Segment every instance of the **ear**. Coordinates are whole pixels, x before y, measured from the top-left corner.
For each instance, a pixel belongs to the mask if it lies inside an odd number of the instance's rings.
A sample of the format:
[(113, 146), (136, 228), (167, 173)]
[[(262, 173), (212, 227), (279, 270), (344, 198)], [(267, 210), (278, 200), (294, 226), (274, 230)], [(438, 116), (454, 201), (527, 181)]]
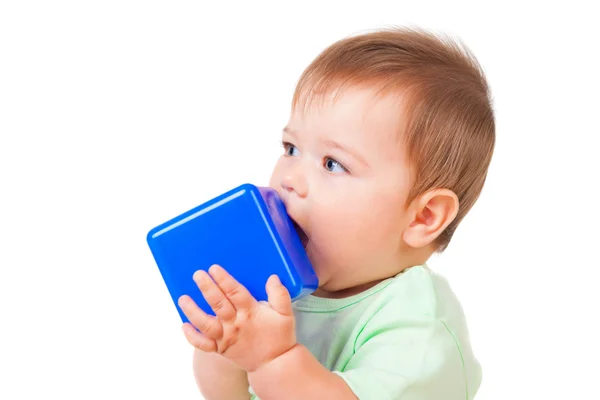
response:
[(458, 212), (459, 206), (458, 198), (453, 191), (446, 189), (434, 189), (416, 198), (411, 206), (414, 213), (413, 219), (403, 233), (402, 239), (409, 245), (414, 248), (421, 248), (426, 246), (435, 241), (435, 240), (455, 218)]

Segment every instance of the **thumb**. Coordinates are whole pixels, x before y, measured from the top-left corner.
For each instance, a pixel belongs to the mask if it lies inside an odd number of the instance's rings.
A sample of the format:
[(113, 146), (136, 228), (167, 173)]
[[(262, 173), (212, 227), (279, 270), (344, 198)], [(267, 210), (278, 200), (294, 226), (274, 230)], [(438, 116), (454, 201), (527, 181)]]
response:
[(271, 307), (280, 314), (284, 315), (289, 316), (293, 315), (291, 300), (289, 293), (286, 287), (282, 284), (277, 275), (272, 275), (268, 280), (266, 286), (266, 290), (268, 297), (268, 302)]

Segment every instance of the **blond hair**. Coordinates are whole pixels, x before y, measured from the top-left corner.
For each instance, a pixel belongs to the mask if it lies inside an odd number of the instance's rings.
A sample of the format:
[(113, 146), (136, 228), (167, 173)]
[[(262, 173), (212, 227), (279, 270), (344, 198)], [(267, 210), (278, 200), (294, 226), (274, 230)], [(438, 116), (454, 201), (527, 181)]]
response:
[(421, 194), (435, 188), (445, 188), (453, 191), (459, 199), (459, 210), (457, 216), (436, 240), (437, 251), (443, 251), (449, 243), (458, 225), (478, 199), (486, 178), (495, 143), (495, 124), (489, 89), (483, 71), (472, 53), (463, 45), (446, 37), (416, 29), (398, 28), (376, 31), (346, 38), (335, 43), (323, 51), (304, 71), (296, 87), (293, 99), (293, 108), (307, 105), (313, 97), (354, 85), (371, 85), (379, 94), (394, 93), (403, 95), (403, 109), (399, 111), (399, 126), (411, 167), (414, 171), (414, 183), (408, 199), (408, 204)]

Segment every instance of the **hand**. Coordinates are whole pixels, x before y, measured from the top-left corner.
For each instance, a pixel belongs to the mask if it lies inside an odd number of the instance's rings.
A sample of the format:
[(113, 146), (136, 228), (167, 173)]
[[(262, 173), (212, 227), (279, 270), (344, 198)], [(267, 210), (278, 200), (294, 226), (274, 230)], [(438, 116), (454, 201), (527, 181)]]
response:
[(190, 322), (183, 325), (183, 331), (190, 344), (202, 351), (219, 353), (247, 371), (252, 372), (272, 360), (285, 353), (296, 345), (295, 322), (289, 293), (276, 275), (271, 276), (267, 282), (266, 287), (269, 302), (259, 302), (238, 282), (221, 267), (215, 265), (210, 268), (208, 273), (201, 270), (196, 272), (193, 277), (206, 300), (217, 316), (210, 316), (200, 309), (188, 295), (179, 297), (178, 304)]

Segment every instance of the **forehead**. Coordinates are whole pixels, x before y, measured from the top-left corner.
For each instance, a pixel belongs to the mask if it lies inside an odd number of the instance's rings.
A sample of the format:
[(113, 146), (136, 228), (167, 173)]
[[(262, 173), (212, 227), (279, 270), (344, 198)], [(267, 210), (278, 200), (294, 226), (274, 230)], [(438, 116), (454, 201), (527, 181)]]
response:
[(400, 126), (402, 118), (402, 98), (397, 95), (377, 95), (373, 89), (357, 87), (347, 87), (343, 91), (332, 92), (314, 97), (308, 101), (297, 105), (292, 111), (289, 126), (300, 132), (304, 139), (318, 139), (331, 140), (352, 146), (363, 152), (377, 153), (382, 157), (391, 157), (396, 156), (400, 147)]

